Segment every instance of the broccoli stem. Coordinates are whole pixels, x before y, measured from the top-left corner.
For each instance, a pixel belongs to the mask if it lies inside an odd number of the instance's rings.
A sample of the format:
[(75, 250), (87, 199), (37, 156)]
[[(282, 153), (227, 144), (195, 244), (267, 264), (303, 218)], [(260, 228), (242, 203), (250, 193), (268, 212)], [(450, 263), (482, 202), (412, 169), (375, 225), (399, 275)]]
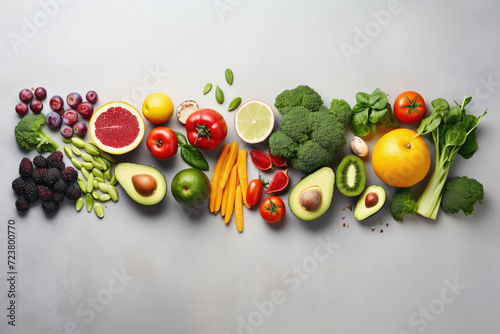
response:
[(441, 164), (436, 164), (434, 171), (422, 194), (417, 203), (417, 208), (416, 212), (425, 217), (435, 220), (440, 206), (442, 195), (442, 190), (447, 179), (449, 172), (449, 167), (452, 164), (448, 164), (448, 169)]
[(38, 152), (42, 152), (43, 150), (52, 152), (53, 153), (59, 150), (60, 146), (53, 138), (49, 136), (41, 129), (39, 130), (39, 134), (38, 136), (39, 142), (37, 146), (37, 150)]

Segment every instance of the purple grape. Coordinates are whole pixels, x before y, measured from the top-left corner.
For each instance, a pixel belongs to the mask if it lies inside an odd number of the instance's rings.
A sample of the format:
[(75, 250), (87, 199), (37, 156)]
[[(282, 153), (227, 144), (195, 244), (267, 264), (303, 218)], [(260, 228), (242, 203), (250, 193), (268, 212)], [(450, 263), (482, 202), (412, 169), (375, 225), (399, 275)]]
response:
[(54, 95), (50, 100), (50, 107), (52, 110), (57, 112), (63, 109), (64, 105), (64, 101), (61, 96), (57, 95)]
[(45, 120), (49, 127), (56, 128), (60, 126), (62, 122), (62, 118), (58, 112), (52, 111), (46, 115), (46, 116)]
[(47, 97), (47, 93), (46, 89), (42, 87), (39, 87), (35, 89), (34, 93), (35, 97), (39, 100), (42, 101)]
[(68, 110), (64, 111), (63, 118), (63, 122), (66, 124), (71, 126), (75, 124), (78, 120), (78, 112), (72, 109), (66, 109)]
[(78, 106), (81, 102), (82, 104), (82, 98), (80, 94), (75, 92), (73, 92), (67, 95), (66, 101), (69, 107), (73, 109), (77, 109)]
[(70, 126), (66, 124), (62, 124), (60, 130), (61, 135), (66, 138), (71, 138), (73, 134), (73, 128)]
[(98, 99), (98, 95), (95, 91), (91, 90), (86, 93), (86, 100), (92, 104), (94, 104), (96, 103)]
[(27, 104), (23, 102), (21, 102), (16, 105), (15, 109), (18, 114), (22, 116), (26, 115), (29, 109)]
[(26, 103), (30, 102), (33, 98), (33, 94), (31, 90), (29, 89), (22, 89), (19, 94), (19, 97), (21, 101)]
[(79, 104), (77, 110), (80, 115), (85, 119), (90, 119), (93, 113), (94, 109), (92, 104), (88, 102), (83, 102)]
[(84, 122), (78, 121), (80, 122), (76, 122), (73, 126), (74, 133), (79, 136), (85, 136), (85, 135), (87, 132), (87, 126)]
[(36, 99), (33, 99), (30, 103), (30, 109), (35, 113), (40, 113), (42, 111), (43, 107), (43, 103), (40, 101)]

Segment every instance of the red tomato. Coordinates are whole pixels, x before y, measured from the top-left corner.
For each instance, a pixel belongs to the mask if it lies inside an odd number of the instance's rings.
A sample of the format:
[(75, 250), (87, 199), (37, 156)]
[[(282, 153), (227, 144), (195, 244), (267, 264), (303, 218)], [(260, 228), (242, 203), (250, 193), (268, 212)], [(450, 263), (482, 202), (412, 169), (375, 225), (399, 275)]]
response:
[(209, 150), (214, 149), (224, 140), (227, 134), (227, 125), (222, 115), (216, 111), (208, 108), (204, 108), (198, 110), (189, 116), (186, 122), (186, 128), (188, 141), (191, 145), (201, 149), (205, 149)]
[(279, 197), (275, 196), (271, 196), (265, 199), (264, 199), (260, 207), (260, 215), (266, 222), (271, 223), (275, 223), (280, 221), (284, 218), (285, 212), (285, 206), (283, 202)]
[(394, 103), (394, 111), (396, 118), (400, 121), (404, 123), (414, 123), (420, 121), (424, 116), (426, 111), (426, 107), (424, 99), (416, 92), (412, 91), (408, 91), (399, 95), (396, 99)]
[(263, 185), (261, 180), (255, 179), (249, 183), (247, 190), (246, 199), (246, 200), (249, 205), (254, 206), (258, 204), (262, 196), (263, 190)]
[(178, 145), (178, 140), (176, 135), (174, 131), (167, 127), (162, 126), (154, 128), (149, 134), (147, 138), (147, 147), (153, 155), (155, 157), (159, 159), (164, 160), (168, 159), (172, 157), (177, 153)]

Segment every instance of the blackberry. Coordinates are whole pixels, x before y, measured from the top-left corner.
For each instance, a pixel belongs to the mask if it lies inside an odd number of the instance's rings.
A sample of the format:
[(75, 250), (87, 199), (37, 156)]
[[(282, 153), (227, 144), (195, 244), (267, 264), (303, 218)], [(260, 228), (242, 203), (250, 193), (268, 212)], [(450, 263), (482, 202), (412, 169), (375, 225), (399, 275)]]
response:
[(56, 168), (60, 171), (63, 171), (65, 167), (65, 165), (63, 161), (63, 155), (61, 151), (57, 151), (57, 152), (50, 154), (47, 158), (47, 162), (49, 167)]
[(42, 208), (46, 213), (51, 214), (56, 213), (59, 208), (59, 204), (52, 201), (45, 201), (43, 202), (42, 203)]
[(61, 203), (65, 198), (65, 194), (60, 192), (54, 192), (52, 197), (52, 201), (56, 203)]
[(16, 200), (15, 204), (18, 211), (19, 210), (21, 212), (26, 212), (30, 208), (30, 204), (27, 199), (23, 198), (25, 197), (20, 197)]
[(39, 185), (38, 188), (38, 198), (44, 201), (50, 200), (52, 197), (53, 193), (47, 186)]
[(26, 157), (24, 157), (21, 161), (20, 165), (19, 166), (19, 173), (21, 177), (26, 178), (30, 177), (32, 175), (34, 167), (30, 159)]
[(81, 197), (81, 190), (79, 186), (75, 185), (69, 185), (67, 189), (65, 195), (66, 193), (66, 197), (71, 200), (75, 200)]
[(35, 203), (37, 201), (38, 197), (38, 189), (34, 182), (28, 182), (25, 187), (24, 190), (24, 198), (31, 204)]
[(56, 181), (52, 187), (52, 190), (55, 192), (61, 193), (65, 193), (67, 189), (68, 185), (64, 180), (60, 179), (61, 180)]
[(36, 168), (47, 168), (48, 165), (47, 160), (43, 155), (37, 155), (33, 160), (33, 164), (34, 164)]
[(44, 178), (44, 184), (49, 186), (53, 185), (56, 181), (60, 179), (60, 173), (58, 169), (56, 168), (49, 168)]
[(67, 167), (66, 167), (62, 173), (62, 178), (68, 183), (73, 183), (78, 177), (78, 173), (73, 167), (69, 166)]
[(45, 175), (49, 169), (41, 167), (43, 168), (38, 168), (33, 171), (32, 175), (32, 179), (35, 184), (43, 184), (44, 182)]
[(24, 190), (25, 187), (27, 183), (26, 182), (22, 177), (17, 177), (12, 183), (12, 188), (16, 194), (20, 195), (23, 194)]

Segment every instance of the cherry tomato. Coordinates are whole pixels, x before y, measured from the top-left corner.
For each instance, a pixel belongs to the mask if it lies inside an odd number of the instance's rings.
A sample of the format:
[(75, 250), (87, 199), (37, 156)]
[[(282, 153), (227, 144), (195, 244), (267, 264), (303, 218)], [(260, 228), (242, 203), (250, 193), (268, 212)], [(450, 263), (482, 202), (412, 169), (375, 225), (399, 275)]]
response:
[(425, 102), (421, 95), (416, 92), (412, 91), (408, 91), (399, 95), (396, 99), (394, 103), (394, 111), (396, 118), (400, 121), (404, 123), (414, 123), (420, 121), (424, 116), (426, 111), (426, 107)]
[(266, 222), (271, 223), (275, 223), (280, 221), (284, 218), (285, 212), (285, 206), (283, 202), (279, 197), (275, 196), (271, 196), (265, 199), (264, 199), (260, 207), (260, 215)]
[(196, 111), (188, 117), (186, 124), (186, 128), (188, 140), (191, 145), (201, 149), (205, 149), (209, 150), (214, 149), (224, 140), (227, 134), (227, 125), (222, 115), (216, 111), (208, 108), (204, 108)]
[(254, 206), (258, 204), (262, 196), (263, 190), (263, 185), (262, 181), (258, 179), (253, 179), (249, 184), (247, 188), (246, 200), (249, 205)]
[(172, 157), (177, 153), (178, 147), (178, 140), (176, 135), (174, 131), (167, 127), (162, 126), (154, 128), (149, 134), (147, 138), (147, 147), (156, 159), (164, 160), (168, 159)]

